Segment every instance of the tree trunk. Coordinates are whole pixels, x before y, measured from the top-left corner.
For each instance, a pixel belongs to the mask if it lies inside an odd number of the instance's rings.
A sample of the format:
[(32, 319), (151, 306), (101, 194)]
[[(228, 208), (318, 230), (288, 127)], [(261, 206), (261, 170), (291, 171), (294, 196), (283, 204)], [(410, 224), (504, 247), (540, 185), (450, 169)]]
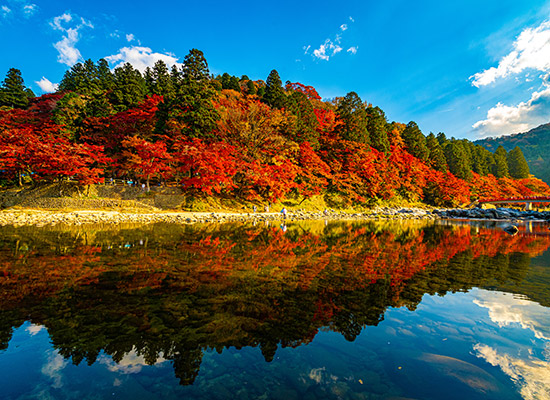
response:
[(147, 192), (150, 192), (150, 175), (147, 175), (146, 185), (147, 189)]
[(22, 184), (22, 175), (21, 171), (18, 171), (18, 177), (19, 185), (21, 188)]

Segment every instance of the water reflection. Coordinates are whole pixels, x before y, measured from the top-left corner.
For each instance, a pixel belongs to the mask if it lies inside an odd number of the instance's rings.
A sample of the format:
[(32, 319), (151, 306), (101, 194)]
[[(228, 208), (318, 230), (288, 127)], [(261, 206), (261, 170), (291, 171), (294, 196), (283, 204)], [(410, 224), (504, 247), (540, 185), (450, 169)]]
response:
[[(477, 224), (445, 225), (430, 223), (327, 223), (323, 221), (278, 227), (230, 225), (196, 227), (160, 225), (116, 229), (4, 228), (0, 244), (0, 347), (6, 350), (12, 341), (14, 329), (22, 325), (28, 337), (48, 333), (53, 346), (40, 370), (53, 388), (62, 387), (61, 371), (70, 369), (68, 363), (100, 366), (117, 375), (117, 387), (125, 384), (124, 376), (141, 374), (149, 364), (159, 369), (172, 368), (181, 385), (193, 384), (194, 395), (211, 390), (208, 385), (235, 367), (244, 381), (254, 381), (254, 374), (246, 365), (255, 364), (263, 377), (285, 375), (294, 393), (315, 398), (363, 398), (358, 396), (415, 394), (419, 398), (437, 398), (450, 387), (462, 387), (455, 398), (518, 398), (503, 388), (510, 379), (518, 385), (522, 397), (528, 399), (548, 391), (548, 327), (547, 290), (550, 278), (544, 266), (530, 266), (532, 257), (541, 256), (550, 245), (545, 226), (534, 225), (515, 236)], [(533, 333), (520, 352), (511, 350), (519, 341), (509, 339), (480, 341), (487, 336), (472, 318), (476, 313), (497, 329), (526, 330)], [(510, 291), (523, 295), (518, 298), (501, 292), (473, 290), (468, 298), (425, 296), (468, 291), (475, 286)], [(263, 388), (249, 388), (250, 398), (278, 385), (263, 382)], [(315, 351), (310, 356), (323, 362), (298, 360), (301, 351)], [(250, 349), (258, 348), (267, 364), (259, 364)], [(438, 316), (435, 322), (422, 314), (426, 308)], [(445, 339), (453, 342), (453, 350), (440, 348)], [(500, 377), (479, 362), (499, 368)], [(204, 380), (195, 383), (202, 367)], [(441, 380), (438, 384), (429, 383), (435, 375)], [(287, 361), (282, 372), (280, 358)]]

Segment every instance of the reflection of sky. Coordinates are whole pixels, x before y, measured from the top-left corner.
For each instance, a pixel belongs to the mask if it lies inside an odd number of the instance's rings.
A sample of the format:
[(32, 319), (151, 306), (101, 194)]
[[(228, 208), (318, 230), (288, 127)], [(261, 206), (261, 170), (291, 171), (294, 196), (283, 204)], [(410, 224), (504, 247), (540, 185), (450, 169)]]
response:
[[(142, 368), (147, 365), (144, 356), (138, 354), (135, 348), (125, 355), (118, 363), (114, 362), (110, 356), (103, 355), (98, 358), (99, 363), (107, 366), (108, 370), (112, 372), (118, 372), (124, 374), (133, 374), (141, 372)], [(161, 356), (156, 361), (154, 365), (167, 361)]]
[[(474, 349), (478, 357), (499, 368), (517, 384), (524, 399), (529, 400), (550, 399), (550, 313), (548, 309), (536, 303), (506, 293), (478, 290), (475, 294), (474, 304), (484, 308), (488, 309), (490, 320), (501, 328), (500, 333), (504, 337), (517, 335), (516, 330), (530, 331), (536, 340), (532, 339), (522, 343), (515, 342), (513, 346), (493, 343), (476, 343)], [(534, 344), (537, 344), (540, 351), (536, 351)]]
[(13, 394), (7, 399), (37, 398), (41, 396), (60, 398), (78, 398), (84, 393), (96, 393), (99, 398), (113, 398), (124, 393), (141, 393), (131, 400), (154, 398), (208, 398), (208, 393), (227, 388), (227, 399), (250, 382), (256, 382), (260, 392), (252, 392), (249, 397), (254, 398), (281, 387), (321, 388), (328, 398), (354, 398), (350, 393), (368, 390), (375, 394), (405, 398), (440, 399), (523, 399), (527, 400), (550, 399), (550, 310), (526, 299), (505, 293), (474, 289), (469, 292), (434, 296), (425, 295), (414, 312), (404, 307), (388, 309), (378, 326), (367, 326), (354, 342), (348, 342), (338, 333), (321, 331), (310, 344), (293, 348), (279, 348), (272, 363), (265, 362), (258, 348), (226, 349), (220, 354), (215, 351), (205, 353), (199, 374), (193, 386), (179, 386), (172, 367), (162, 356), (157, 359), (154, 366), (148, 366), (143, 356), (133, 349), (116, 364), (108, 354), (100, 354), (95, 364), (88, 366), (85, 362), (76, 366), (52, 348), (47, 331), (43, 326), (27, 323), (15, 330), (8, 350), (0, 353), (0, 388), (10, 388)]

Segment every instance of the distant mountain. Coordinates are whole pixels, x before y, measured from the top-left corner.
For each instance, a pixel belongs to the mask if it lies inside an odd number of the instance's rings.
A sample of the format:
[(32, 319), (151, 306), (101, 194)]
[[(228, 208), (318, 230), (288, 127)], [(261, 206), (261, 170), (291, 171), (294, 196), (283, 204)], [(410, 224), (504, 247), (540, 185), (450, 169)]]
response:
[(530, 169), (530, 173), (541, 179), (547, 183), (550, 183), (550, 123), (539, 126), (527, 132), (480, 140), (473, 142), (481, 145), (493, 153), (501, 144), (508, 152), (517, 146), (521, 149), (528, 163)]

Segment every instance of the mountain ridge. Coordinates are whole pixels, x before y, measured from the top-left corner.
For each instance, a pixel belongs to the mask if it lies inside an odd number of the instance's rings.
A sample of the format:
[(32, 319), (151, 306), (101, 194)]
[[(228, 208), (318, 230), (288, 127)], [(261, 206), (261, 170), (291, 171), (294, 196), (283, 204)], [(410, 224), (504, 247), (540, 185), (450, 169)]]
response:
[(517, 146), (521, 149), (529, 166), (531, 174), (547, 183), (550, 182), (550, 122), (538, 126), (526, 132), (518, 133), (496, 137), (491, 137), (475, 141), (473, 143), (481, 145), (493, 153), (501, 144), (507, 152)]

